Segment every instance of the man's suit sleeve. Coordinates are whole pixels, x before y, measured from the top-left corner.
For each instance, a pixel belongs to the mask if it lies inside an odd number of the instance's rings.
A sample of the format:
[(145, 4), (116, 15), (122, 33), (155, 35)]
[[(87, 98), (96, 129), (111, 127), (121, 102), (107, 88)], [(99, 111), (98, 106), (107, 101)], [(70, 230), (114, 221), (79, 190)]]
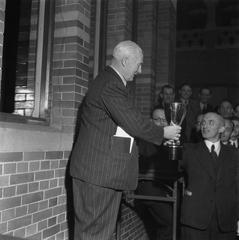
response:
[(110, 84), (110, 85), (106, 87), (101, 96), (105, 107), (108, 113), (118, 126), (122, 127), (127, 133), (134, 137), (137, 137), (156, 144), (159, 145), (162, 143), (163, 137), (163, 128), (157, 126), (152, 122), (148, 119), (145, 119), (139, 111), (133, 106), (132, 102), (128, 99), (127, 95), (122, 88), (117, 85)]

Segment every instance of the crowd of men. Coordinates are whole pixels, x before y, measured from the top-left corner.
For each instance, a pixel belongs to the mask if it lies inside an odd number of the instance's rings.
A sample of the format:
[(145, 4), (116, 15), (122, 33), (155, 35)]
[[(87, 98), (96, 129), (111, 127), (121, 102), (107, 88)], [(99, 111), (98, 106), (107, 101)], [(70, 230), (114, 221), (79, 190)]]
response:
[[(186, 174), (186, 189), (182, 204), (182, 240), (234, 240), (238, 215), (238, 173), (238, 152), (235, 147), (221, 143), (220, 139), (225, 131), (225, 117), (229, 122), (229, 127), (233, 128), (232, 133), (223, 135), (230, 135), (229, 140), (238, 140), (238, 118), (238, 105), (234, 111), (229, 101), (223, 101), (218, 108), (218, 113), (212, 112), (208, 100), (211, 94), (210, 89), (204, 88), (199, 93), (200, 101), (195, 101), (191, 98), (193, 89), (187, 84), (183, 85), (179, 90), (179, 96), (176, 100), (174, 89), (169, 86), (164, 86), (161, 94), (160, 111), (155, 110), (153, 114), (153, 121), (144, 117), (135, 107), (127, 87), (128, 82), (133, 82), (135, 75), (142, 73), (143, 52), (139, 45), (134, 42), (127, 40), (119, 43), (114, 47), (111, 62), (92, 82), (82, 104), (79, 119), (79, 127), (73, 147), (70, 162), (70, 173), (73, 184), (74, 214), (74, 240), (113, 240), (115, 235), (120, 206), (124, 193), (136, 189), (138, 184), (139, 164), (139, 153), (145, 157), (144, 150), (140, 149), (140, 145), (145, 147), (144, 143), (137, 143), (136, 139), (149, 143), (153, 146), (147, 153), (147, 158), (153, 152), (160, 155), (157, 159), (164, 160), (164, 155), (161, 151), (164, 145), (164, 141), (181, 141), (184, 145), (184, 152), (180, 167)], [(187, 107), (187, 114), (181, 126), (170, 125), (170, 103), (175, 100), (180, 101)], [(201, 112), (203, 114), (202, 119), (198, 118), (200, 122), (201, 136), (193, 133), (196, 123), (196, 119)], [(171, 227), (166, 226), (167, 230), (159, 232), (159, 240), (171, 239), (169, 232)], [(158, 216), (163, 217), (162, 211), (168, 209), (167, 214), (171, 215), (170, 208), (159, 207), (157, 212)], [(202, 137), (204, 141), (191, 145), (185, 145), (192, 140), (196, 142)], [(165, 175), (175, 167), (170, 166), (165, 171)], [(166, 163), (157, 162), (161, 169)], [(169, 222), (168, 218), (160, 220), (164, 223)], [(151, 213), (156, 213), (154, 208)], [(224, 138), (223, 143), (228, 142)]]
[[(185, 188), (180, 207), (181, 211), (180, 224), (181, 239), (186, 240), (211, 239), (209, 240), (223, 239), (227, 240), (235, 238), (235, 232), (238, 210), (238, 195), (233, 194), (233, 191), (238, 192), (239, 138), (239, 105), (233, 105), (230, 101), (226, 99), (220, 102), (218, 106), (213, 107), (210, 103), (212, 92), (210, 88), (204, 87), (200, 89), (197, 99), (192, 99), (192, 89), (190, 85), (186, 83), (179, 88), (177, 97), (173, 87), (169, 85), (164, 85), (161, 90), (158, 103), (152, 112), (152, 120), (157, 125), (165, 126), (171, 124), (170, 104), (173, 102), (180, 102), (184, 104), (186, 108), (186, 117), (182, 123), (181, 140), (183, 147), (183, 157), (179, 161), (179, 169), (176, 163), (169, 161), (165, 144), (158, 146), (143, 142), (139, 139), (140, 165), (140, 171), (147, 172), (147, 168), (150, 169), (154, 168), (161, 179), (159, 182), (149, 181), (140, 181), (138, 187), (138, 192), (141, 194), (167, 196), (169, 193), (167, 186), (172, 186), (167, 179), (175, 175), (175, 171), (180, 170), (184, 175)], [(151, 215), (156, 223), (157, 233), (153, 235), (152, 239), (172, 240), (172, 207), (168, 203), (144, 202), (141, 201)], [(214, 155), (215, 161), (211, 160), (214, 151), (217, 153)], [(229, 168), (232, 171), (224, 171)], [(232, 192), (227, 191), (230, 187)], [(230, 201), (227, 199), (230, 195)]]

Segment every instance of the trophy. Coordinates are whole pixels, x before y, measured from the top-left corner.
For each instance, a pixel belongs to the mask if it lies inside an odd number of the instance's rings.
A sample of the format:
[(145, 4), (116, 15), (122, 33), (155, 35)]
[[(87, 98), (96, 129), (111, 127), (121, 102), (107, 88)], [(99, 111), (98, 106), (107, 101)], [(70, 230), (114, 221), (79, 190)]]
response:
[[(171, 125), (181, 125), (186, 115), (186, 106), (182, 103), (178, 102), (174, 102), (170, 104), (171, 120)], [(179, 160), (182, 156), (182, 146), (180, 142), (180, 140), (173, 140), (173, 142), (168, 145), (169, 149), (169, 159), (172, 160)]]

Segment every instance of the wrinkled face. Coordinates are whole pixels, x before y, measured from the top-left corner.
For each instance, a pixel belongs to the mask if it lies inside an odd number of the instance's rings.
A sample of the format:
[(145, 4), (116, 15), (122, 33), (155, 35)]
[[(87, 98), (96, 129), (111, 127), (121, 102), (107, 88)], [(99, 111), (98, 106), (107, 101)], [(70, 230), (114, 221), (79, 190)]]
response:
[(201, 123), (203, 118), (203, 114), (199, 114), (201, 115), (198, 115), (196, 122), (196, 130), (197, 132), (201, 130)]
[(200, 102), (204, 103), (208, 103), (209, 100), (211, 96), (210, 91), (209, 89), (202, 89), (202, 90), (199, 96), (200, 98)]
[(161, 95), (162, 98), (164, 103), (169, 104), (170, 104), (174, 101), (175, 93), (174, 95), (174, 90), (170, 88), (164, 88), (164, 89)]
[(186, 100), (187, 100), (191, 97), (192, 93), (192, 90), (190, 86), (188, 85), (186, 85), (182, 87), (179, 92), (181, 97), (182, 98)]
[(220, 120), (220, 116), (214, 113), (208, 113), (204, 115), (204, 116), (201, 123), (201, 130), (203, 138), (208, 140), (212, 142), (215, 142), (219, 140), (220, 132), (221, 134), (224, 130), (224, 125), (222, 121)]
[(231, 121), (232, 120), (225, 119), (225, 130), (222, 132), (221, 137), (221, 141), (223, 142), (227, 142), (229, 140), (233, 130), (233, 125)]
[(239, 138), (239, 120), (232, 120), (232, 121), (234, 125), (234, 127), (231, 135), (231, 139), (236, 140), (234, 139)]
[(164, 110), (162, 109), (156, 109), (155, 111), (154, 109), (153, 116), (152, 115), (154, 123), (158, 126), (167, 126), (168, 124), (166, 119)]
[(232, 116), (233, 114), (233, 110), (232, 106), (230, 102), (229, 102), (226, 101), (222, 102), (219, 109), (219, 113), (224, 117), (222, 118), (227, 118)]
[(143, 62), (143, 58), (142, 54), (137, 54), (134, 56), (135, 55), (131, 55), (126, 58), (125, 59), (125, 64), (124, 71), (123, 75), (126, 81), (133, 81), (135, 75), (140, 74), (142, 71), (141, 66)]

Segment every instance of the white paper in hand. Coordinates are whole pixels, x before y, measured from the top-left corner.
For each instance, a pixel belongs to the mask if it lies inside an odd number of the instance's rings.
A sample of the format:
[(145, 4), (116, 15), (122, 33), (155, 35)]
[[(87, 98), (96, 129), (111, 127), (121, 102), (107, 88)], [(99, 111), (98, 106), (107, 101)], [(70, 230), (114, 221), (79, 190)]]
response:
[(130, 138), (130, 153), (131, 153), (134, 140), (134, 138), (124, 131), (121, 127), (117, 126), (117, 128), (116, 132), (114, 136), (121, 137)]

